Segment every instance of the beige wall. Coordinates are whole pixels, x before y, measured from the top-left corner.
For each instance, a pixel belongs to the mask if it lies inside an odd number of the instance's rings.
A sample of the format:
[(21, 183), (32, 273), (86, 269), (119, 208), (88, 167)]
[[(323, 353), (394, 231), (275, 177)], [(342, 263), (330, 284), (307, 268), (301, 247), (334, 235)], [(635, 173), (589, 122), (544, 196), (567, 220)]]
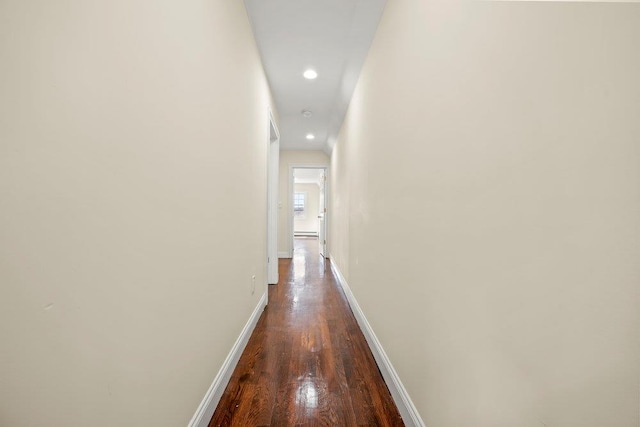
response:
[[(135, 0), (102, 2), (3, 1), (0, 5), (0, 281), (0, 425), (69, 427), (100, 426), (186, 426), (266, 288), (266, 160), (269, 92), (242, 2), (152, 2)], [(258, 289), (250, 293), (251, 275), (257, 274)]]
[(296, 183), (294, 186), (296, 192), (305, 192), (307, 195), (304, 218), (294, 217), (294, 231), (307, 232), (319, 232), (319, 223), (318, 219), (319, 211), (319, 199), (320, 189), (317, 184), (302, 184)]
[(640, 139), (640, 7), (628, 4), (446, 2), (399, 0), (388, 3), (332, 158), (331, 256), (338, 264), (428, 427), (515, 426), (635, 427), (639, 426), (640, 332), (640, 160), (638, 146)]
[(291, 192), (289, 178), (289, 168), (291, 165), (300, 166), (304, 165), (319, 166), (328, 166), (330, 162), (329, 158), (323, 151), (302, 151), (284, 150), (280, 152), (280, 156), (279, 193), (278, 220), (278, 250), (279, 256), (290, 253), (291, 249), (291, 231), (290, 214), (292, 207)]

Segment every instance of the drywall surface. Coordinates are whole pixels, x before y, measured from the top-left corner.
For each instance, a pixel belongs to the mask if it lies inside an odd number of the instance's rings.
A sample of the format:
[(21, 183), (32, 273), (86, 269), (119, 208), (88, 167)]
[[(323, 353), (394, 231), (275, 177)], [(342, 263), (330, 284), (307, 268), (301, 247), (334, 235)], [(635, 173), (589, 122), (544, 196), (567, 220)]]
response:
[[(152, 2), (135, 0), (102, 2), (3, 1), (0, 5), (0, 272), (0, 425), (14, 427), (42, 425), (57, 427), (112, 426), (183, 426), (188, 423), (264, 291), (266, 280), (266, 169), (269, 91), (242, 2)], [(257, 275), (257, 290), (251, 295), (251, 275)]]
[(292, 202), (292, 190), (290, 186), (289, 170), (290, 166), (329, 166), (330, 160), (328, 156), (322, 151), (282, 150), (280, 154), (279, 194), (278, 217), (278, 250), (279, 254), (285, 253), (290, 254), (292, 249), (291, 246), (291, 236), (292, 226), (291, 222)]
[(639, 423), (640, 151), (640, 6), (631, 4), (491, 2), (439, 2), (419, 0), (389, 1), (332, 156), (331, 255), (344, 275), (426, 424), (441, 427), (524, 426), (637, 427)]

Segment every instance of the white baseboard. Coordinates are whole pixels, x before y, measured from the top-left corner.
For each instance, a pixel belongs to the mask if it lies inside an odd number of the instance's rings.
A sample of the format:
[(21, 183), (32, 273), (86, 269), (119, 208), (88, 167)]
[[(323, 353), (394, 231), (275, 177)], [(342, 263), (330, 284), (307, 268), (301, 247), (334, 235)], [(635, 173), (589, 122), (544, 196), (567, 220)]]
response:
[(283, 252), (278, 252), (278, 258), (291, 258), (290, 253), (286, 251), (281, 251)]
[(294, 231), (294, 238), (297, 237), (319, 237), (319, 236), (318, 232), (314, 232), (298, 231)]
[(391, 363), (382, 346), (358, 304), (346, 280), (339, 270), (333, 259), (331, 259), (331, 267), (340, 285), (343, 289), (350, 306), (371, 350), (394, 401), (407, 427), (425, 427), (424, 423), (402, 383), (397, 373)]
[(267, 303), (267, 294), (266, 290), (260, 300), (227, 357), (188, 425), (188, 427), (207, 427), (235, 368), (246, 345)]

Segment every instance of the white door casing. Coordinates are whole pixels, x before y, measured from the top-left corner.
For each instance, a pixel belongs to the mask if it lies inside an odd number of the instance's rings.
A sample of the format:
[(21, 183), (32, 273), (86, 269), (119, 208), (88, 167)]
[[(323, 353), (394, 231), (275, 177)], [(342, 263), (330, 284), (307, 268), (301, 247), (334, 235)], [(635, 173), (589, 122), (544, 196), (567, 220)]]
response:
[(325, 219), (326, 215), (326, 170), (323, 170), (320, 182), (319, 209), (318, 219), (319, 237), (318, 241), (319, 247), (319, 254), (326, 258), (326, 223)]
[(267, 185), (268, 189), (267, 194), (267, 275), (267, 284), (277, 284), (279, 279), (278, 274), (278, 265), (277, 244), (278, 232), (277, 228), (278, 220), (278, 187), (279, 165), (279, 133), (271, 110), (269, 108), (269, 127)]

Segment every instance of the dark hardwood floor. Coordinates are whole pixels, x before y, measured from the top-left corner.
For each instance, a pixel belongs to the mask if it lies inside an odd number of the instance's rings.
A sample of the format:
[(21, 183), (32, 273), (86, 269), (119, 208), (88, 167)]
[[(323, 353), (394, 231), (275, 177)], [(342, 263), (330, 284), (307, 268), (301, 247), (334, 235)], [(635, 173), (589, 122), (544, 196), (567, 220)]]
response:
[(328, 263), (319, 256), (317, 239), (295, 239), (294, 259), (279, 260), (280, 283), (269, 287), (269, 301), (247, 345), (213, 416), (208, 426), (404, 426), (402, 420), (343, 293), (338, 286)]

